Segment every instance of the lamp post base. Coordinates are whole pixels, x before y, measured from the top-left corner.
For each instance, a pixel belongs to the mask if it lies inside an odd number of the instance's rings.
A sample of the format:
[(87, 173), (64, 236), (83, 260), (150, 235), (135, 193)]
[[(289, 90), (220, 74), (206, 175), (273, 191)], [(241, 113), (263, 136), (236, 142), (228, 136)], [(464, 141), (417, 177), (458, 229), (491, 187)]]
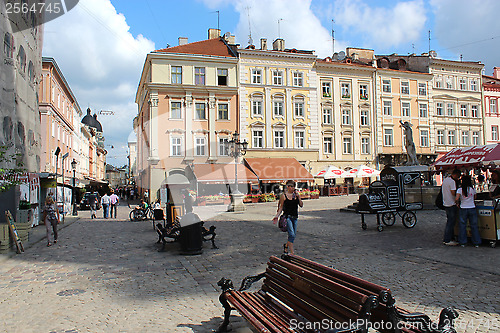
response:
[(245, 195), (243, 193), (237, 192), (239, 193), (232, 193), (231, 196), (231, 202), (228, 207), (227, 210), (229, 212), (235, 212), (244, 211), (245, 209), (244, 202), (243, 204), (243, 199)]

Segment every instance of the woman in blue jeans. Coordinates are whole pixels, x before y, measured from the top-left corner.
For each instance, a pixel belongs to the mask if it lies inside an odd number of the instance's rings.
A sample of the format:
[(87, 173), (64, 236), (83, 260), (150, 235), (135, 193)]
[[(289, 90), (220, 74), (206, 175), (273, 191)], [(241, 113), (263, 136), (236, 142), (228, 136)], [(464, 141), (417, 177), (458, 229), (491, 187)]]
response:
[(279, 217), (282, 212), (286, 217), (287, 223), (288, 239), (286, 244), (284, 244), (284, 249), (285, 253), (294, 254), (294, 249), (293, 244), (296, 237), (297, 228), (298, 212), (298, 206), (303, 207), (303, 203), (295, 187), (295, 182), (292, 180), (288, 180), (286, 183), (286, 187), (285, 191), (281, 195), (279, 201), (278, 209), (273, 221), (274, 225), (278, 221)]
[(459, 220), (459, 232), (458, 239), (459, 243), (463, 248), (467, 243), (467, 234), (466, 232), (467, 220), (468, 218), (471, 230), (471, 239), (474, 247), (479, 247), (481, 240), (478, 228), (478, 218), (474, 200), (476, 196), (476, 192), (473, 187), (471, 177), (465, 174), (462, 178), (462, 183), (461, 187), (457, 189), (456, 196), (457, 205), (460, 201)]

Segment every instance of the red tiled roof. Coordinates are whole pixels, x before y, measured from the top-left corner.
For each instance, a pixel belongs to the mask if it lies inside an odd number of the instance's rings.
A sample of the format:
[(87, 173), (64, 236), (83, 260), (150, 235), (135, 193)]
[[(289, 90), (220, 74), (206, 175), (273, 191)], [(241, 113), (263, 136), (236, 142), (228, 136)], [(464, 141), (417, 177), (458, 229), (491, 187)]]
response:
[(224, 42), (220, 38), (216, 38), (190, 43), (183, 45), (157, 50), (154, 52), (169, 53), (196, 54), (203, 55), (207, 55), (229, 57), (235, 57), (231, 52)]

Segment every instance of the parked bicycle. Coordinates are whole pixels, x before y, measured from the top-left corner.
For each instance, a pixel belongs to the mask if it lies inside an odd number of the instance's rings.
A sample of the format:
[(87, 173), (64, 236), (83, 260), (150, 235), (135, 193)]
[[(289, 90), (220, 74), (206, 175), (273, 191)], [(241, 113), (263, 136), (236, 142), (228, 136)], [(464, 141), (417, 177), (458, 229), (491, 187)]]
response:
[[(154, 215), (151, 206), (146, 206), (145, 208), (140, 205), (135, 207), (134, 207), (132, 211), (130, 211), (129, 216), (130, 220), (132, 221), (153, 220), (154, 220)], [(130, 204), (129, 207), (130, 209)]]

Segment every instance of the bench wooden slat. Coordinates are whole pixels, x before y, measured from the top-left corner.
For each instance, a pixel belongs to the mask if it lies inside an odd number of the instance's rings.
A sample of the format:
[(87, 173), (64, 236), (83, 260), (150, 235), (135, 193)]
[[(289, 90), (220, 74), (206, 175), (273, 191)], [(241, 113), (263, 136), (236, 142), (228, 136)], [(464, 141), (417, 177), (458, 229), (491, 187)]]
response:
[(265, 300), (259, 299), (254, 295), (257, 293), (244, 293), (245, 297), (248, 301), (257, 311), (257, 312), (265, 314), (265, 316), (271, 318), (273, 325), (279, 328), (279, 332), (287, 332), (291, 330), (289, 330), (290, 324), (290, 318), (287, 318), (281, 315), (271, 308)]
[[(253, 311), (254, 310), (248, 303), (245, 299), (241, 297), (241, 292), (233, 291), (226, 296), (228, 301), (235, 306), (242, 315), (244, 317), (256, 327), (260, 332), (265, 333), (280, 333), (280, 330), (269, 322), (266, 318)], [(268, 328), (271, 327), (271, 329)]]

